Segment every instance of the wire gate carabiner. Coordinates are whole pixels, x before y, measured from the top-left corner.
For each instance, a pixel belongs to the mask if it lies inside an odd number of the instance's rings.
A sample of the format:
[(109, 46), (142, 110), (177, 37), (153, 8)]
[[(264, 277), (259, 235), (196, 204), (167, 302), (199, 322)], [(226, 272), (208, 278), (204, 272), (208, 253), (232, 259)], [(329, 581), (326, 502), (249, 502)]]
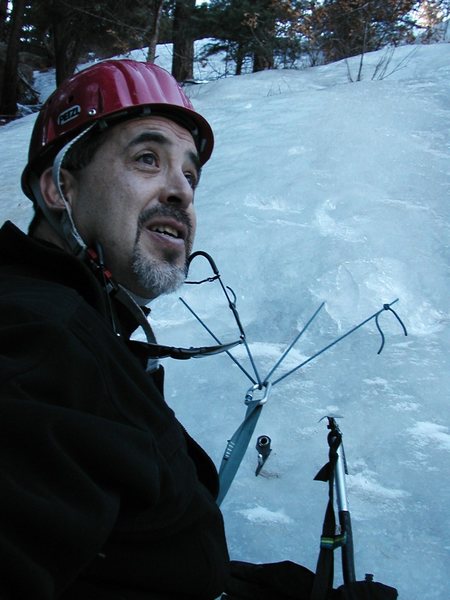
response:
[[(270, 382), (266, 381), (265, 383), (261, 384), (256, 384), (250, 387), (245, 396), (245, 404), (248, 405), (255, 403), (262, 406), (268, 401), (270, 394), (272, 386)], [(253, 394), (258, 391), (262, 393), (262, 397), (255, 399)]]

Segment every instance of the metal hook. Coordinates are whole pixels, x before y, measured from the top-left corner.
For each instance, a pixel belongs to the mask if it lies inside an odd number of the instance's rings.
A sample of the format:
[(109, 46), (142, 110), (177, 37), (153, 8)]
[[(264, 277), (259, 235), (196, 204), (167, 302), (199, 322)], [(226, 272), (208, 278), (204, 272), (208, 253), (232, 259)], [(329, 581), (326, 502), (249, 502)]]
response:
[(237, 297), (234, 291), (231, 287), (227, 286), (226, 285), (226, 289), (232, 294), (232, 298), (233, 298), (231, 302), (234, 305), (232, 306), (236, 306), (237, 301)]
[[(377, 354), (379, 354), (382, 352), (385, 342), (385, 337), (379, 323), (379, 316), (382, 311), (381, 311), (376, 315), (375, 320), (376, 326), (381, 336), (381, 344)], [(407, 336), (408, 334), (406, 328), (404, 324), (398, 315), (395, 310), (393, 310), (389, 304), (383, 304), (383, 310), (392, 312), (397, 319), (403, 329), (404, 335)]]

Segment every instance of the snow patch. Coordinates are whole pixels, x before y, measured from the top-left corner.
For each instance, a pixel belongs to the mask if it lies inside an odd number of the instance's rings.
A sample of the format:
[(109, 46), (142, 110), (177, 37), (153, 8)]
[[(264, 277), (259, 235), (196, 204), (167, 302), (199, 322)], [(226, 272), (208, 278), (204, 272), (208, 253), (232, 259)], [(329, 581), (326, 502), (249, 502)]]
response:
[(265, 507), (258, 505), (256, 507), (235, 511), (244, 516), (248, 520), (254, 523), (285, 524), (290, 524), (294, 522), (282, 509), (278, 511), (272, 511)]
[(431, 422), (420, 421), (408, 430), (415, 439), (416, 444), (421, 447), (433, 445), (439, 449), (450, 451), (450, 436), (448, 427)]

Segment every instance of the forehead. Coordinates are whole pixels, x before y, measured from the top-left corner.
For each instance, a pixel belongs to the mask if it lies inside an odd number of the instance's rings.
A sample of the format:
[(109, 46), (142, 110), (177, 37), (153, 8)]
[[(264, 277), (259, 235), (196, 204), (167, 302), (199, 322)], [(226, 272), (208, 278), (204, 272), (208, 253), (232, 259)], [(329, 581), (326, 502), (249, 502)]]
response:
[[(166, 145), (174, 150), (178, 149), (182, 152), (187, 152), (197, 154), (197, 152), (194, 140), (190, 132), (179, 124), (167, 118), (158, 116), (152, 116), (128, 120), (114, 126), (111, 132), (111, 141), (125, 147), (134, 140), (138, 140), (141, 136), (147, 132), (154, 132), (159, 134), (161, 141), (165, 140)], [(159, 136), (155, 136), (156, 141)]]

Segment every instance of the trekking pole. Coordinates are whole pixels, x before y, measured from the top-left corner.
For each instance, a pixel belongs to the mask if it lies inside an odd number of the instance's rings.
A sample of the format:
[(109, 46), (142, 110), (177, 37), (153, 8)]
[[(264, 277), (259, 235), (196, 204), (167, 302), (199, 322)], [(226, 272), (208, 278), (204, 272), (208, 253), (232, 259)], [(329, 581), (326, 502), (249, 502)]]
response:
[[(328, 483), (328, 500), (323, 522), (319, 553), (313, 586), (309, 600), (327, 600), (331, 597), (353, 600), (396, 600), (398, 596), (397, 589), (373, 581), (373, 574), (367, 572), (364, 580), (356, 581), (355, 573), (353, 540), (351, 519), (347, 499), (345, 480), (347, 469), (341, 432), (334, 417), (327, 415), (328, 423), (329, 432), (327, 438), (329, 446), (328, 462), (321, 468), (314, 479)], [(341, 548), (343, 579), (345, 583), (336, 590), (336, 596), (332, 592), (334, 585), (334, 552), (337, 548)], [(338, 510), (338, 516), (340, 528), (336, 528), (335, 499)]]
[(348, 505), (345, 481), (345, 475), (348, 474), (342, 440), (342, 435), (334, 417), (327, 417), (329, 422), (328, 426), (330, 430), (328, 437), (330, 448), (334, 448), (336, 452), (335, 475), (336, 500), (341, 531), (345, 536), (345, 541), (341, 547), (343, 578), (346, 584), (355, 581), (354, 552), (351, 519)]
[[(316, 570), (316, 575), (310, 600), (326, 600), (329, 596), (329, 592), (333, 588), (334, 572), (334, 552), (337, 548), (341, 548), (343, 578), (345, 585), (355, 582), (355, 575), (352, 532), (350, 513), (348, 507), (345, 480), (346, 466), (341, 434), (334, 417), (327, 416), (329, 432), (327, 438), (329, 448), (328, 461), (315, 476), (315, 480), (326, 482), (328, 486), (328, 501), (323, 522), (319, 555)], [(335, 509), (335, 496), (338, 509), (338, 516), (341, 531), (337, 531)]]

